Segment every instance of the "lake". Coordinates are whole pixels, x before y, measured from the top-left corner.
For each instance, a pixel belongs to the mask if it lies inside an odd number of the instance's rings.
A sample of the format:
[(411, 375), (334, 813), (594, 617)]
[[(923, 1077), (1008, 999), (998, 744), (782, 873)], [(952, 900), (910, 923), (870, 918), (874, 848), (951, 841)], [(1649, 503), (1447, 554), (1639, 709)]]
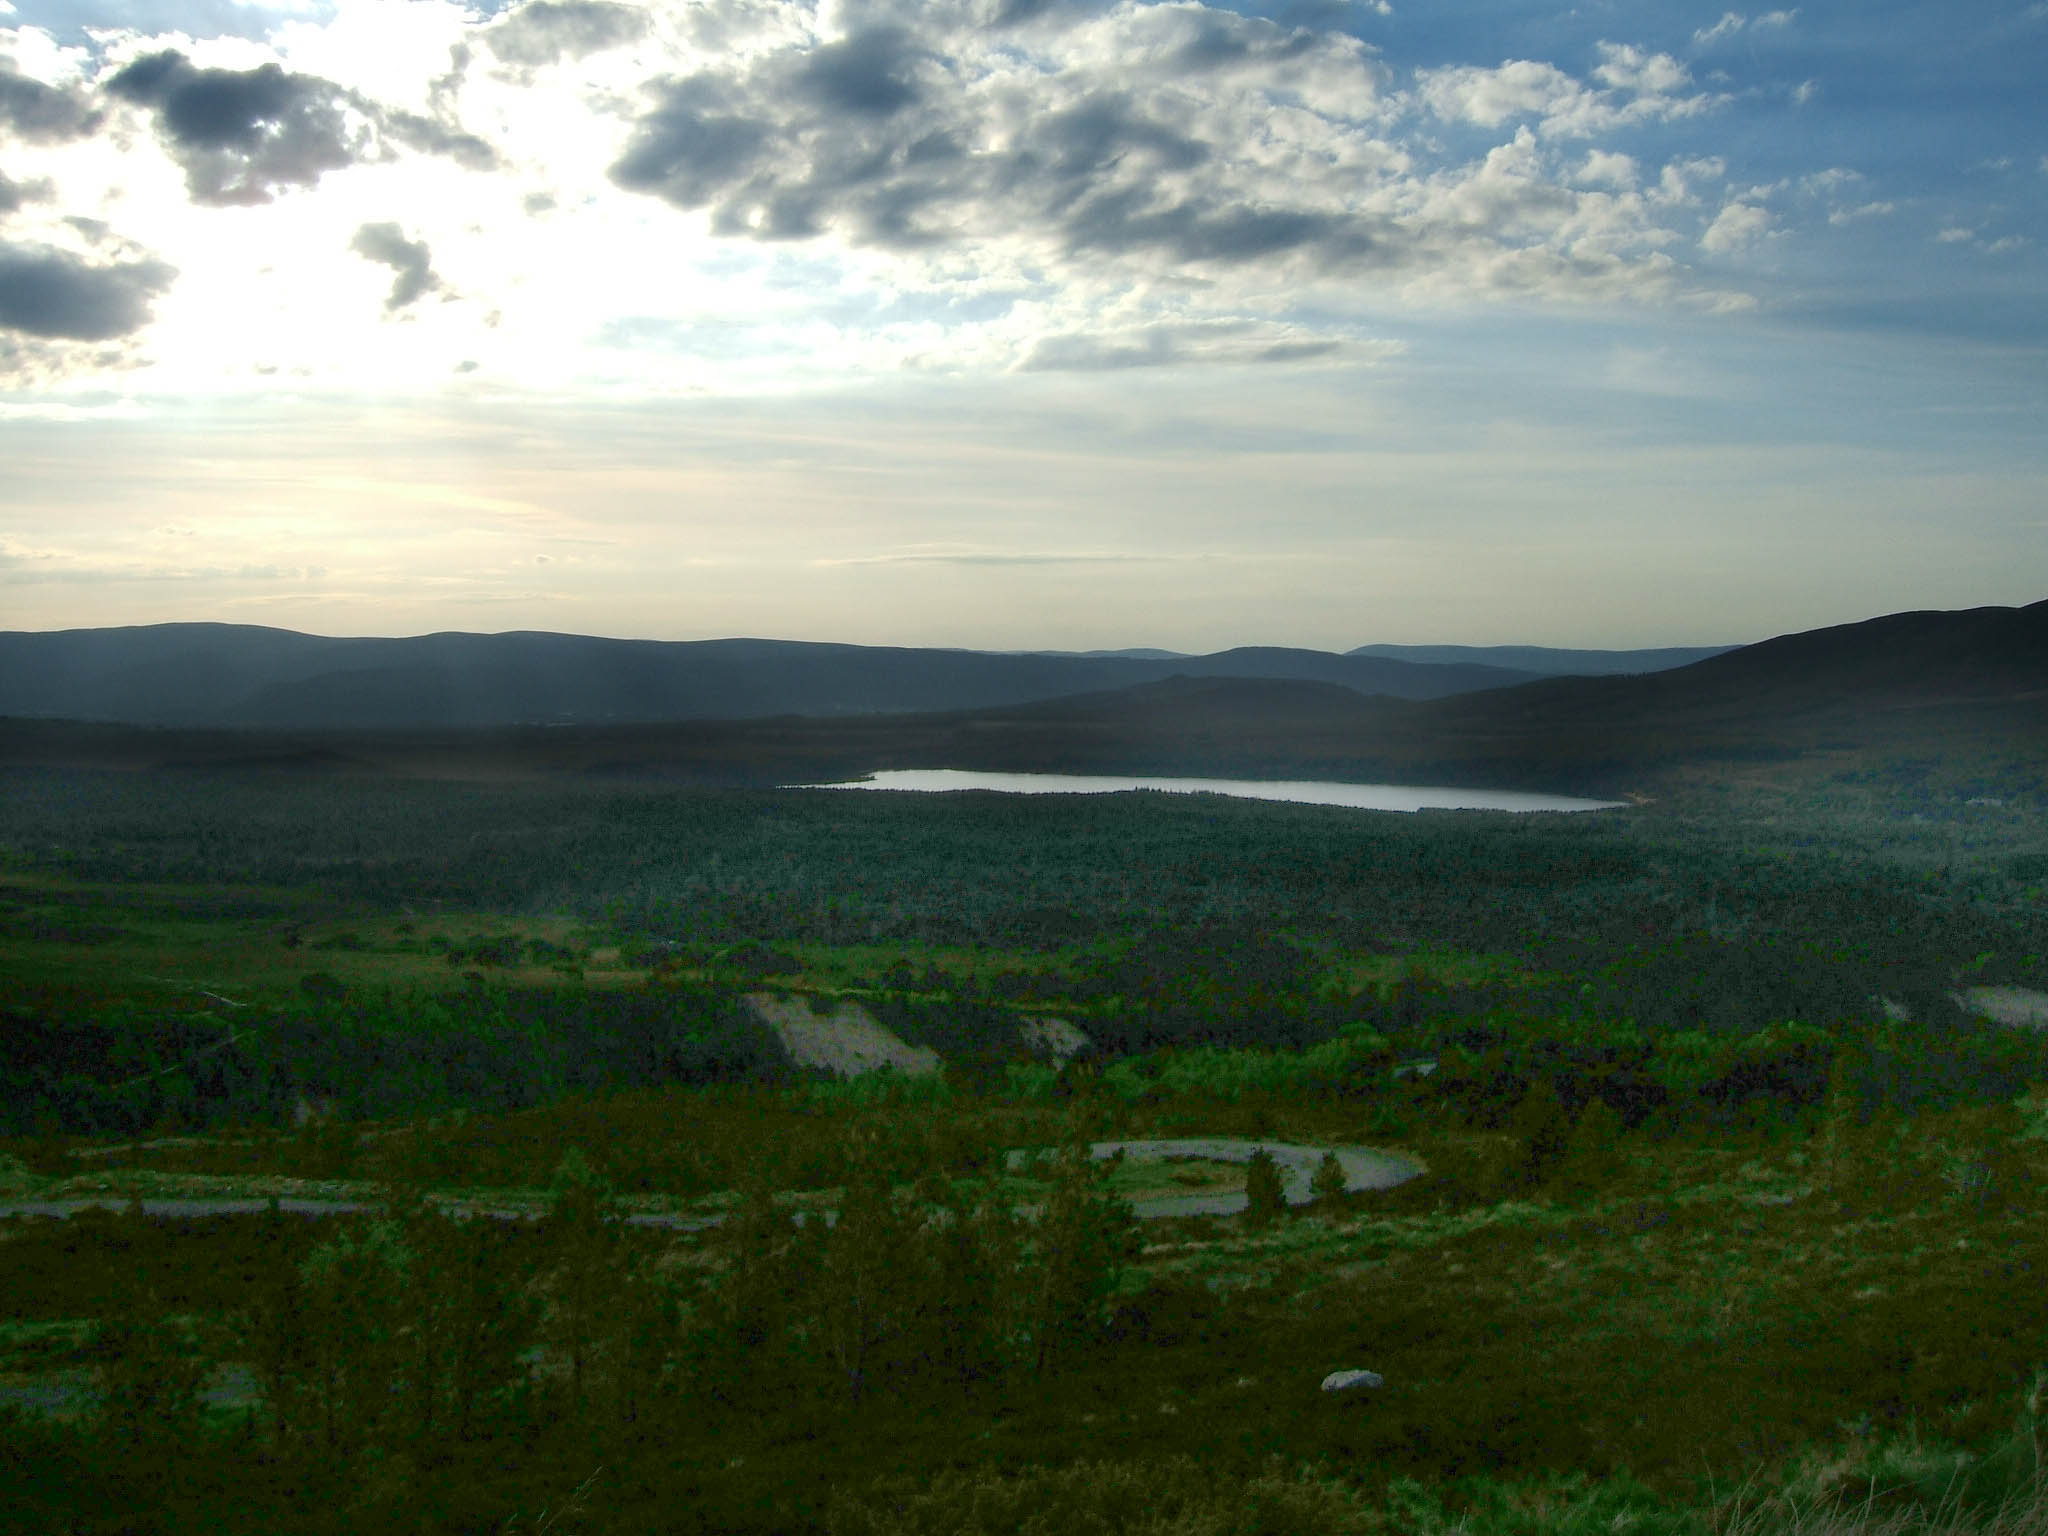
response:
[(991, 791), (1026, 794), (1090, 794), (1148, 790), (1173, 793), (1209, 793), (1244, 798), (1391, 811), (1454, 809), (1523, 812), (1576, 812), (1613, 808), (1625, 802), (1591, 800), (1547, 794), (1421, 786), (1327, 782), (1135, 777), (915, 769), (884, 771), (854, 782), (787, 787), (926, 792)]

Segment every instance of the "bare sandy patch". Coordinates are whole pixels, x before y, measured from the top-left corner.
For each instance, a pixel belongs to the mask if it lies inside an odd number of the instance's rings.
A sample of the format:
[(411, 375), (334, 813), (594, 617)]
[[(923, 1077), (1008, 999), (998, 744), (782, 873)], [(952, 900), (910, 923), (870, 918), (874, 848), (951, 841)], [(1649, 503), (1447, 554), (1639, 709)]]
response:
[(809, 998), (761, 992), (747, 995), (747, 1001), (761, 1020), (775, 1030), (796, 1065), (821, 1068), (846, 1079), (888, 1067), (916, 1076), (940, 1071), (940, 1057), (929, 1048), (912, 1046), (879, 1023), (858, 1002), (842, 1001), (826, 1015), (814, 1012)]
[(1024, 1020), (1019, 1026), (1019, 1035), (1031, 1049), (1062, 1064), (1077, 1054), (1090, 1048), (1093, 1042), (1083, 1031), (1066, 1020), (1050, 1017), (1035, 1017)]
[(1958, 1000), (1970, 1011), (2006, 1026), (2048, 1028), (2048, 992), (2023, 988), (2006, 986), (1973, 988), (1958, 994)]

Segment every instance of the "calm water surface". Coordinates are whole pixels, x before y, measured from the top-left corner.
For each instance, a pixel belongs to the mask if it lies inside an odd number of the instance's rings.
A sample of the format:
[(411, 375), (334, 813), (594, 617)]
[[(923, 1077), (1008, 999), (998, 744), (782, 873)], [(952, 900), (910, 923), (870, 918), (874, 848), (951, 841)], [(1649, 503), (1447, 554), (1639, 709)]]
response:
[(1393, 811), (1452, 809), (1577, 812), (1609, 808), (1623, 804), (1544, 794), (1401, 785), (1302, 781), (1272, 781), (983, 772), (941, 769), (884, 771), (854, 782), (794, 787), (935, 792), (985, 790), (1027, 794), (1109, 793), (1136, 790), (1221, 794), (1235, 797)]

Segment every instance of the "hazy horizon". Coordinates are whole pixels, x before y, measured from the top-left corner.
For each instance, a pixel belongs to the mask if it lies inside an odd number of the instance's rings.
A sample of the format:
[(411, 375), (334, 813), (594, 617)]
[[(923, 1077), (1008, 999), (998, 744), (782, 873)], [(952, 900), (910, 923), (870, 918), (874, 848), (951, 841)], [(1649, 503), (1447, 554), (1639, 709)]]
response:
[(41, 630), (213, 619), (342, 636), (534, 630), (676, 640), (737, 636), (986, 650), (1496, 644), (1602, 649), (1732, 644), (1909, 610), (2028, 604), (2048, 592), (2048, 140), (2036, 99), (2048, 8), (2020, 3), (1570, 6), (1561, 0), (1311, 0), (1098, 4), (1083, 0), (491, 0), (0, 0), (0, 628)]

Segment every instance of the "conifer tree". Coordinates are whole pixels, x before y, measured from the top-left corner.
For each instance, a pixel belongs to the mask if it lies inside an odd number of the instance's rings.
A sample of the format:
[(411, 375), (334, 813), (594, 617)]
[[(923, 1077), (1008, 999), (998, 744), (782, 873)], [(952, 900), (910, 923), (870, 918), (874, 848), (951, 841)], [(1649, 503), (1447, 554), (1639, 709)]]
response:
[(1248, 1224), (1257, 1229), (1267, 1228), (1285, 1212), (1284, 1184), (1277, 1162), (1263, 1146), (1254, 1149), (1247, 1165), (1245, 1218)]
[(1311, 1182), (1311, 1192), (1318, 1204), (1332, 1210), (1347, 1191), (1347, 1179), (1341, 1162), (1333, 1151), (1326, 1151), (1316, 1169)]

